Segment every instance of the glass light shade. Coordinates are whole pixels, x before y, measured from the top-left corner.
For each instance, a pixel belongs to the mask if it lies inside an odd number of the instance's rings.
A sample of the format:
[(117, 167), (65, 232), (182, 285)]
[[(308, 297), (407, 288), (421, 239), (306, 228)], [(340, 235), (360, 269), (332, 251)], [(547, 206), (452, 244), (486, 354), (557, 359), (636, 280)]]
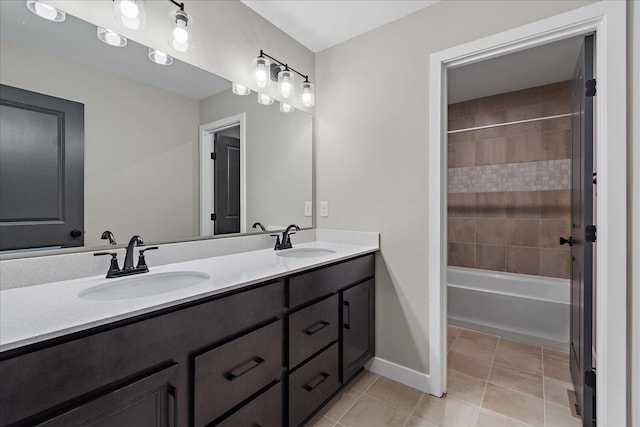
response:
[(278, 85), (279, 91), (281, 95), (284, 99), (288, 99), (292, 97), (294, 93), (294, 88), (293, 73), (289, 70), (283, 69), (278, 74)]
[(29, 10), (35, 14), (45, 19), (56, 22), (63, 22), (66, 18), (66, 14), (63, 12), (49, 5), (42, 3), (38, 0), (28, 0), (26, 4)]
[(144, 26), (145, 20), (145, 12), (143, 0), (114, 0), (114, 11), (116, 20), (123, 25), (128, 28), (136, 30), (140, 29)]
[(294, 107), (286, 103), (282, 102), (280, 102), (280, 111), (284, 113), (291, 113), (296, 110), (295, 109)]
[(253, 59), (253, 64), (255, 68), (255, 79), (256, 83), (259, 88), (264, 88), (268, 85), (269, 81), (270, 67), (270, 61), (264, 57), (259, 56)]
[(127, 38), (124, 37), (108, 29), (101, 27), (97, 27), (97, 37), (103, 42), (111, 46), (118, 47), (123, 47), (127, 45)]
[(274, 99), (269, 96), (265, 94), (259, 93), (258, 96), (258, 103), (264, 105), (270, 105), (274, 103)]
[(169, 40), (169, 45), (180, 52), (186, 52), (190, 47), (192, 40), (192, 35), (193, 19), (190, 15), (183, 11), (178, 9), (170, 14), (171, 24), (171, 32)]
[(232, 92), (237, 95), (244, 96), (251, 94), (251, 90), (245, 86), (241, 85), (237, 83), (233, 82), (232, 85)]
[(173, 62), (173, 58), (165, 53), (161, 51), (155, 49), (149, 48), (148, 52), (148, 56), (151, 61), (157, 64), (162, 65), (171, 65)]
[(302, 91), (301, 100), (303, 105), (307, 107), (312, 107), (315, 105), (315, 101), (314, 84), (309, 82), (302, 82)]

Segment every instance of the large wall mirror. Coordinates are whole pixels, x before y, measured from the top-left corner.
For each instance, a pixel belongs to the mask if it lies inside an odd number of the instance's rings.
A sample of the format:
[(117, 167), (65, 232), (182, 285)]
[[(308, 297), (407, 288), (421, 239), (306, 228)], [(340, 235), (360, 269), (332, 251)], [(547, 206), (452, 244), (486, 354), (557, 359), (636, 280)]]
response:
[[(125, 47), (115, 47), (98, 40), (96, 26), (68, 15), (64, 22), (51, 22), (32, 14), (22, 1), (1, 2), (0, 7), (0, 82), (3, 86), (2, 119), (4, 124), (2, 134), (2, 156), (5, 160), (0, 185), (0, 226), (5, 230), (18, 230), (17, 226), (30, 223), (63, 223), (73, 205), (63, 205), (70, 191), (62, 185), (76, 183), (82, 190), (79, 197), (82, 216), (81, 235), (65, 239), (71, 242), (38, 244), (38, 230), (31, 238), (21, 231), (11, 238), (22, 243), (3, 246), (3, 255), (9, 250), (31, 250), (36, 248), (81, 246), (88, 249), (109, 244), (103, 238), (103, 231), (110, 230), (118, 243), (125, 243), (132, 234), (140, 234), (148, 244), (211, 236), (258, 232), (283, 228), (292, 222), (304, 228), (312, 226), (311, 213), (305, 211), (312, 199), (312, 115), (301, 111), (281, 113), (277, 102), (272, 105), (259, 105), (256, 92), (242, 97), (232, 93), (231, 82), (178, 60), (169, 65), (160, 65), (149, 60), (149, 48), (129, 40)], [(83, 152), (80, 166), (84, 180), (73, 180), (73, 172), (64, 172), (71, 162), (55, 139), (33, 137), (30, 119), (61, 134), (54, 120), (32, 118), (46, 111), (37, 108), (17, 109), (13, 97), (43, 96), (44, 102), (68, 102), (83, 109), (79, 125), (83, 136), (82, 149), (68, 148), (69, 152)], [(43, 185), (34, 179), (40, 179), (59, 191), (59, 196), (47, 198), (38, 194)], [(28, 131), (15, 129), (14, 113), (27, 117)], [(74, 233), (73, 225), (62, 234)], [(61, 112), (57, 117), (71, 117)], [(47, 172), (47, 158), (52, 170)], [(3, 231), (3, 241), (10, 235)]]

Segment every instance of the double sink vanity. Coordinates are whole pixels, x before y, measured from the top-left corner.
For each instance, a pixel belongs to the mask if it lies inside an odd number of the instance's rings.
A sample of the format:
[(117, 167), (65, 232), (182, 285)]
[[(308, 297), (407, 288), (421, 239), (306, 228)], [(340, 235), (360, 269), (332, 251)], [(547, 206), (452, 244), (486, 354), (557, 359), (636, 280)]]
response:
[(107, 280), (103, 275), (5, 290), (1, 292), (0, 355), (0, 425), (68, 426), (72, 425), (127, 426), (297, 426), (305, 423), (362, 368), (374, 353), (374, 252), (378, 250), (377, 233), (362, 233), (374, 236), (366, 242), (310, 241), (285, 250), (262, 249), (153, 267), (149, 256), (150, 273)]

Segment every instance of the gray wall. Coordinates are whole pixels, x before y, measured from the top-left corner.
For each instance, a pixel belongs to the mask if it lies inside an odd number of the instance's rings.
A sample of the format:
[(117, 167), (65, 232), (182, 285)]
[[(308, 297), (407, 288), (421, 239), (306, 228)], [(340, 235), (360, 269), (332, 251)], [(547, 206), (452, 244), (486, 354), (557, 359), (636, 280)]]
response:
[(432, 266), (427, 265), (428, 225), (426, 221), (428, 205), (428, 145), (429, 54), (585, 5), (587, 1), (558, 1), (550, 2), (528, 1), (443, 1), (416, 13), (316, 54), (317, 97), (316, 112), (316, 183), (317, 199), (330, 201), (330, 217), (316, 220), (319, 228), (373, 230), (381, 232), (381, 252), (377, 259), (376, 356), (424, 373), (429, 373), (427, 272)]
[(288, 114), (280, 113), (277, 102), (269, 106), (258, 104), (256, 93), (245, 96), (238, 96), (228, 90), (200, 102), (200, 124), (206, 124), (242, 113), (246, 113), (247, 225), (248, 229), (254, 222), (260, 222), (266, 226), (285, 226), (294, 223), (302, 227), (312, 227), (311, 217), (304, 217), (304, 201), (312, 201), (311, 187), (312, 179), (311, 159), (312, 155), (312, 115), (298, 110)]
[(120, 242), (124, 244), (130, 235), (139, 234), (149, 241), (167, 241), (198, 235), (198, 127), (199, 105), (198, 101), (77, 63), (62, 59), (19, 44), (3, 41), (0, 50), (0, 83), (83, 103), (85, 107), (85, 246), (105, 245), (100, 239), (101, 232), (109, 228)]

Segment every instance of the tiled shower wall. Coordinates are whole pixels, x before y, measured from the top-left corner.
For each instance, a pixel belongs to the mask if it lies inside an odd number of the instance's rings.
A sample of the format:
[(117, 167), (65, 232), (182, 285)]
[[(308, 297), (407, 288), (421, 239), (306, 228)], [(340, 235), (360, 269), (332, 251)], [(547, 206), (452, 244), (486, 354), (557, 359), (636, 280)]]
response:
[[(568, 247), (559, 245), (559, 236), (569, 236), (570, 216), (570, 182), (571, 122), (569, 116), (549, 119), (544, 117), (568, 114), (571, 110), (570, 81), (553, 84), (449, 105), (448, 166), (448, 253), (449, 265), (564, 278), (570, 276), (570, 256)], [(466, 129), (530, 119), (541, 119), (523, 123), (470, 130)]]

